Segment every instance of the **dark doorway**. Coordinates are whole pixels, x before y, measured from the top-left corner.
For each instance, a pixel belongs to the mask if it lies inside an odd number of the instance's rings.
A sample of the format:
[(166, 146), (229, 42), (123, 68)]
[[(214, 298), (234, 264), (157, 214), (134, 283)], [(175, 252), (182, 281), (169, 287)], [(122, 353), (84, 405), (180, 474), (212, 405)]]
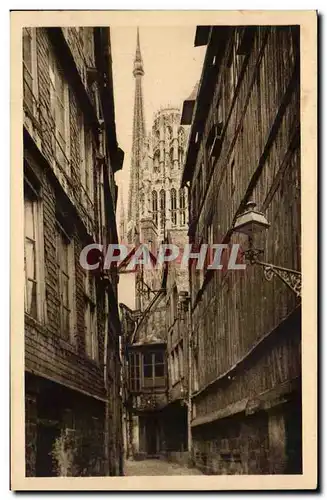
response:
[(146, 424), (146, 451), (148, 456), (155, 456), (157, 453), (158, 425), (158, 421), (154, 418), (149, 418)]
[(36, 465), (36, 477), (52, 477), (57, 475), (55, 468), (55, 464), (52, 457), (53, 446), (55, 441), (60, 434), (59, 426), (47, 424), (43, 422), (39, 422), (37, 426), (37, 442)]
[(298, 401), (290, 403), (289, 404), (285, 414), (286, 442), (287, 464), (285, 474), (302, 474), (302, 409), (301, 400), (299, 399)]

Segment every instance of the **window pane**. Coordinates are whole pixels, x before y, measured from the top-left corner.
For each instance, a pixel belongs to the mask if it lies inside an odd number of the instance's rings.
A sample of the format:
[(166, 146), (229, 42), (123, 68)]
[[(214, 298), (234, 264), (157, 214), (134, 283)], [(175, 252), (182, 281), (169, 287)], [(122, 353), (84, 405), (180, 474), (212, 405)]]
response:
[(36, 282), (28, 279), (26, 281), (27, 292), (26, 295), (26, 309), (27, 313), (36, 318), (37, 316), (37, 299), (36, 286)]
[(25, 236), (26, 236), (33, 240), (35, 239), (35, 225), (34, 216), (33, 205), (35, 202), (31, 201), (33, 200), (25, 199), (24, 201), (25, 213), (25, 217), (24, 222), (25, 226), (24, 231), (25, 229)]
[(35, 244), (34, 242), (29, 240), (30, 239), (26, 239), (25, 242), (25, 268), (26, 276), (27, 278), (35, 280), (36, 278), (36, 261), (35, 248)]
[(68, 253), (69, 245), (66, 240), (64, 236), (61, 234), (60, 254), (61, 268), (63, 272), (67, 275), (69, 275), (69, 266)]
[(163, 377), (164, 375), (164, 365), (162, 364), (158, 365), (156, 365), (155, 368), (155, 377)]
[(153, 374), (153, 369), (152, 365), (145, 365), (144, 368), (144, 377), (147, 378), (152, 378)]
[(148, 354), (144, 354), (144, 359), (143, 357), (144, 361), (144, 365), (152, 365), (152, 353)]
[(70, 338), (69, 337), (70, 325), (70, 320), (69, 322), (70, 316), (69, 311), (64, 307), (63, 306), (61, 311), (62, 321), (62, 336), (66, 339)]
[(155, 353), (155, 361), (156, 365), (158, 363), (163, 363), (163, 353), (161, 352), (157, 352), (159, 353)]
[(64, 274), (62, 274), (62, 302), (65, 307), (68, 308), (70, 307), (69, 294), (69, 278)]

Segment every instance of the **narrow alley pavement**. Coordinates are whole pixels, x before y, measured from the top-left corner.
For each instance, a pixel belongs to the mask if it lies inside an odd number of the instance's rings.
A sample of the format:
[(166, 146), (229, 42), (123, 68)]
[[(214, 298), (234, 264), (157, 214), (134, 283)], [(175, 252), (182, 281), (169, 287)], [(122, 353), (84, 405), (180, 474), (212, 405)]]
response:
[(125, 463), (125, 476), (147, 476), (170, 475), (202, 475), (201, 471), (194, 469), (186, 468), (188, 467), (182, 465), (157, 459), (148, 459), (139, 461), (127, 460)]

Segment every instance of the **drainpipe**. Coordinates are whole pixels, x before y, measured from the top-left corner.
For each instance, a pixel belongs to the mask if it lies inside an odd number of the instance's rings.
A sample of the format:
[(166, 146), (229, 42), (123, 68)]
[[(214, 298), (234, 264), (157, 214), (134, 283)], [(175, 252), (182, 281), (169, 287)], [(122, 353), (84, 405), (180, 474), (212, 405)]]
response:
[(191, 302), (190, 297), (188, 297), (187, 306), (188, 319), (187, 340), (187, 348), (188, 370), (188, 391), (187, 410), (188, 416), (187, 420), (188, 426), (187, 424), (188, 430), (188, 443), (189, 461), (191, 460), (192, 446), (192, 434), (191, 430), (192, 410), (192, 358), (191, 360), (192, 352), (191, 348), (192, 346), (192, 323), (191, 306)]
[(192, 444), (192, 434), (191, 430), (192, 412), (192, 360), (191, 353), (192, 331), (192, 325), (191, 304), (190, 293), (181, 291), (179, 294), (179, 299), (184, 312), (187, 314), (187, 322), (186, 320), (187, 327), (186, 345), (187, 359), (187, 396), (186, 400), (187, 412), (187, 448), (189, 455), (189, 462), (191, 462)]
[(108, 291), (105, 294), (105, 319), (106, 323), (105, 327), (104, 350), (104, 383), (106, 395), (105, 412), (105, 462), (106, 474), (109, 475), (109, 400), (108, 381), (107, 377), (108, 369), (108, 362), (107, 358), (108, 354), (108, 334), (109, 326), (108, 322), (109, 320), (108, 295)]

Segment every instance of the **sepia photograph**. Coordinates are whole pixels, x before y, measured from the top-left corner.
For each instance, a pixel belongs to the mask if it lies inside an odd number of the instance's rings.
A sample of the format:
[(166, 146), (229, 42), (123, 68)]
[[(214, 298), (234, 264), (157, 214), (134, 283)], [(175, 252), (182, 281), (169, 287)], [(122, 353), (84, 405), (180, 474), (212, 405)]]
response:
[[(15, 465), (17, 483), (29, 489), (48, 489), (23, 480), (50, 478), (67, 481), (57, 489), (66, 489), (71, 478), (94, 478), (91, 489), (108, 489), (101, 480), (141, 476), (167, 476), (179, 476), (177, 489), (219, 489), (219, 481), (227, 477), (224, 489), (278, 488), (278, 478), (287, 489), (300, 487), (302, 478), (310, 477), (313, 489), (316, 481), (316, 357), (315, 276), (316, 254), (308, 255), (309, 232), (316, 229), (316, 101), (316, 15), (313, 11), (268, 17), (215, 11), (210, 24), (210, 13), (172, 13), (160, 22), (161, 13), (150, 12), (156, 22), (142, 13), (43, 12), (17, 13), (12, 50), (21, 85), (12, 102), (19, 119), (15, 125), (21, 144), (12, 163), (16, 204), (11, 226), (17, 243), (17, 286), (12, 286), (12, 316), (23, 316), (17, 328), (12, 320), (12, 461), (22, 449), (21, 466)], [(148, 489), (141, 482), (120, 484), (116, 489)], [(153, 479), (151, 489), (175, 489)], [(305, 148), (312, 158), (304, 162), (304, 140), (309, 141)], [(310, 80), (304, 93), (303, 73)], [(211, 487), (198, 486), (208, 478)]]

